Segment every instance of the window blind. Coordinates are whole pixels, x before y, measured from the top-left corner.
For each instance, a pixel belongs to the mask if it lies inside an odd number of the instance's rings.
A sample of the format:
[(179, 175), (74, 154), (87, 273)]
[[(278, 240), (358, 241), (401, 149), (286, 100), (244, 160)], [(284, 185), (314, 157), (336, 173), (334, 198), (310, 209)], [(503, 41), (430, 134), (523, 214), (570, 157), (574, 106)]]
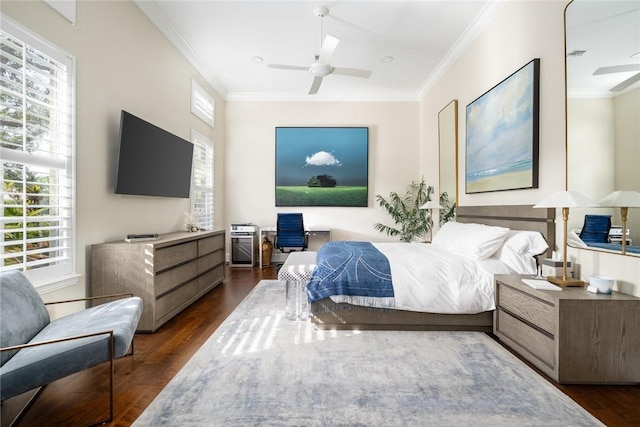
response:
[(3, 17), (0, 33), (0, 125), (1, 140), (0, 154), (3, 179), (2, 200), (0, 270), (18, 269), (26, 272), (33, 281), (41, 277), (52, 278), (73, 273), (74, 247), (74, 187), (73, 82), (74, 62), (73, 58)]
[(199, 228), (206, 230), (212, 230), (214, 223), (214, 145), (212, 141), (196, 131), (192, 129), (192, 141), (194, 145), (194, 149), (192, 171), (192, 185), (191, 206), (192, 212), (198, 213), (199, 217)]
[(191, 112), (213, 128), (214, 126), (214, 118), (215, 102), (212, 96), (211, 96), (192, 78), (191, 85)]

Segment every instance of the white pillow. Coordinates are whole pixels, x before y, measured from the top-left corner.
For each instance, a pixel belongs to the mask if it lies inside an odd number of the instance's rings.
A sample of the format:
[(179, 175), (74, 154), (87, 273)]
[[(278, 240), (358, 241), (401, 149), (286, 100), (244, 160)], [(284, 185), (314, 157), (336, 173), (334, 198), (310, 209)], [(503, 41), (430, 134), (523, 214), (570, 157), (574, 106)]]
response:
[(507, 235), (501, 247), (496, 251), (495, 256), (512, 269), (518, 274), (537, 274), (537, 265), (534, 257), (545, 252), (548, 248), (547, 242), (539, 232), (528, 231), (510, 230)]
[(587, 248), (589, 246), (583, 242), (575, 231), (571, 230), (568, 234), (567, 244), (571, 246)]
[(521, 254), (533, 256), (539, 255), (545, 252), (549, 248), (548, 244), (541, 233), (534, 231), (514, 230), (510, 230), (505, 239), (501, 248), (507, 247)]
[(509, 230), (508, 228), (471, 223), (462, 223), (451, 221), (444, 224), (432, 239), (432, 244), (450, 251), (456, 253), (468, 256), (475, 259), (485, 259), (491, 257), (500, 247), (506, 237)]

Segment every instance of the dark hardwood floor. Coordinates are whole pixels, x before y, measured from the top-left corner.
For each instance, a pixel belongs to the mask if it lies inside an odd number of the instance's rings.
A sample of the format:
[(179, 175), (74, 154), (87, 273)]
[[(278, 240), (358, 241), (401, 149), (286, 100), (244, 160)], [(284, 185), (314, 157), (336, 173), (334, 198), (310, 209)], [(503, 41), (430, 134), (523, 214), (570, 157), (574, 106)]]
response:
[[(186, 310), (152, 334), (138, 334), (135, 338), (135, 355), (117, 360), (115, 364), (115, 387), (114, 410), (115, 419), (111, 426), (128, 426), (140, 415), (162, 389), (260, 280), (277, 278), (275, 268), (227, 268), (225, 282), (210, 292)], [(55, 382), (47, 386), (18, 426), (77, 426), (89, 424), (106, 417), (108, 410), (108, 365), (102, 365)], [(640, 426), (640, 386), (556, 386), (608, 426)], [(3, 425), (8, 414), (18, 403), (10, 400), (2, 405)]]

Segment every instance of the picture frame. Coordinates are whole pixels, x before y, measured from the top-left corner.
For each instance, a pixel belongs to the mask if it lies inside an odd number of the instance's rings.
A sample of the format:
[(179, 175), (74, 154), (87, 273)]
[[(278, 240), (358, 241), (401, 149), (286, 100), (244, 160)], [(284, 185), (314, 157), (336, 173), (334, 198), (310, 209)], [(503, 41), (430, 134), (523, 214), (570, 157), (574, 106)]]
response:
[(539, 138), (539, 90), (540, 58), (535, 58), (475, 100), (466, 106), (465, 194), (533, 188), (538, 188)]
[(297, 206), (368, 207), (368, 127), (275, 127), (275, 203), (276, 207)]

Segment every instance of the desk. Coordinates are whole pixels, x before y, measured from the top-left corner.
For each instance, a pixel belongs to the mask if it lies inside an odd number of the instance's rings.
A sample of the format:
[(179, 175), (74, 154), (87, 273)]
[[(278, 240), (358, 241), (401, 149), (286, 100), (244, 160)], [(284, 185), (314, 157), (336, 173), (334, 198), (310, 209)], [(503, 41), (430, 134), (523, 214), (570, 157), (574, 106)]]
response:
[[(613, 243), (622, 244), (622, 226), (612, 225), (609, 232), (609, 242)], [(626, 238), (626, 245), (632, 245), (632, 239), (628, 236), (630, 236), (630, 231), (628, 227), (625, 234)]]
[[(309, 226), (304, 228), (307, 232), (309, 237), (309, 250), (315, 251), (321, 246), (328, 241), (331, 241), (331, 228), (324, 226)], [(259, 244), (259, 257), (260, 267), (263, 267), (262, 262), (262, 244), (265, 236), (268, 237), (271, 242), (274, 243), (274, 238), (277, 232), (277, 228), (274, 226), (266, 226), (260, 227)], [(272, 263), (283, 263), (286, 261), (288, 254), (279, 252), (274, 246), (271, 259)]]

